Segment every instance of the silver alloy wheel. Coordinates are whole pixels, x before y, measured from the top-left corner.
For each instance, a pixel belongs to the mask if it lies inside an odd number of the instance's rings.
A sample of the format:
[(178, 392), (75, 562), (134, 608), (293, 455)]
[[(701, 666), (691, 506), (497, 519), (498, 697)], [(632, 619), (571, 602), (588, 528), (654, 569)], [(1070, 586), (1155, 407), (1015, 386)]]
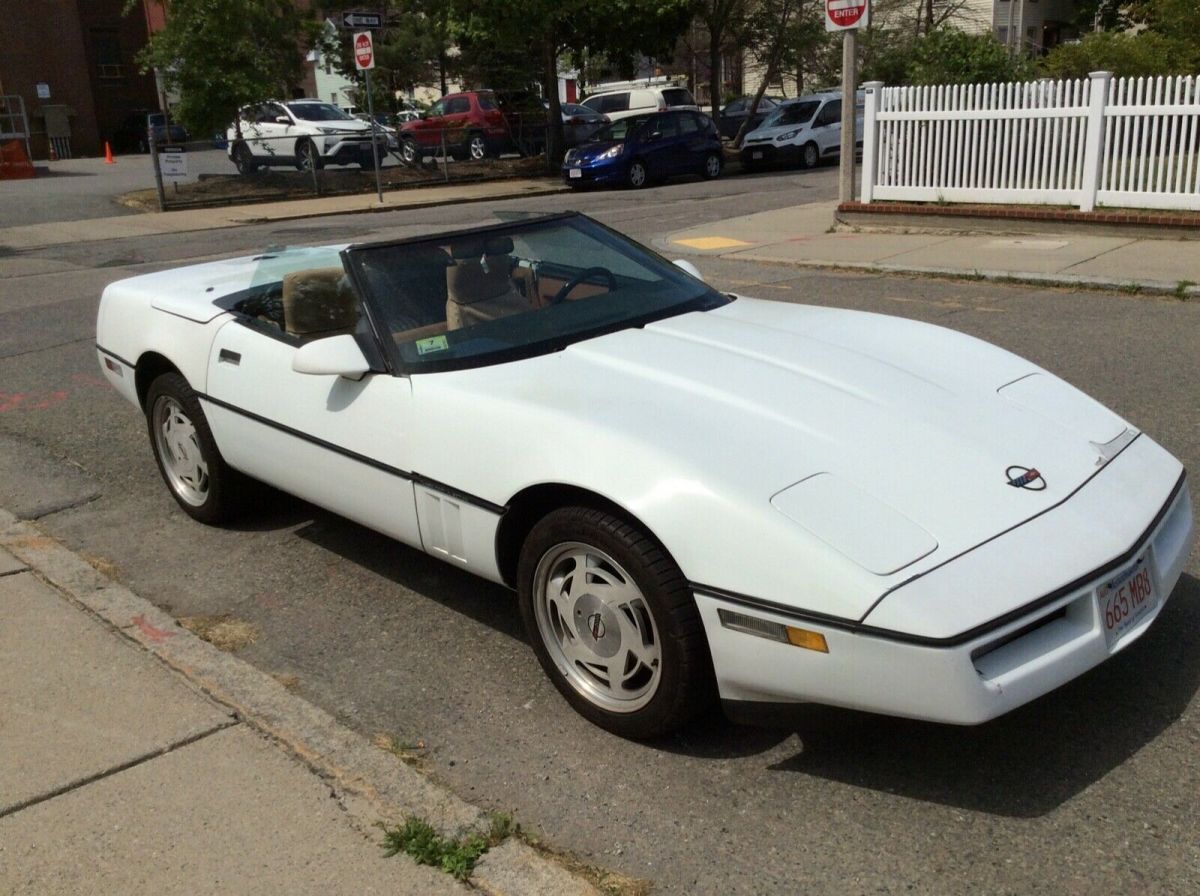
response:
[(152, 415), (155, 444), (169, 486), (180, 499), (193, 506), (202, 506), (209, 497), (210, 480), (208, 468), (194, 424), (181, 404), (171, 396), (160, 394), (154, 405)]
[(539, 635), (552, 660), (574, 690), (593, 705), (612, 713), (632, 713), (645, 707), (656, 695), (662, 674), (662, 645), (651, 607), (632, 577), (622, 566), (597, 547), (578, 542), (557, 543), (541, 557), (535, 573), (533, 587), (533, 607)]
[(300, 147), (299, 153), (300, 161), (299, 168), (303, 171), (310, 171), (315, 167), (319, 167), (318, 155), (315, 145), (310, 141), (305, 141)]
[(721, 172), (721, 158), (714, 153), (707, 157), (705, 165), (705, 175), (709, 178), (716, 178)]
[(474, 135), (469, 142), (469, 152), (471, 159), (476, 161), (484, 159), (487, 154), (487, 148), (485, 140), (482, 135)]
[(418, 151), (416, 143), (411, 140), (404, 140), (401, 145), (401, 156), (406, 163), (413, 164), (418, 160)]
[(819, 154), (818, 147), (813, 143), (808, 143), (803, 148), (802, 153), (803, 165), (807, 168), (812, 168), (816, 167), (819, 161)]
[(629, 171), (629, 182), (634, 187), (642, 187), (647, 181), (646, 170), (642, 162), (638, 161), (634, 161), (631, 165)]

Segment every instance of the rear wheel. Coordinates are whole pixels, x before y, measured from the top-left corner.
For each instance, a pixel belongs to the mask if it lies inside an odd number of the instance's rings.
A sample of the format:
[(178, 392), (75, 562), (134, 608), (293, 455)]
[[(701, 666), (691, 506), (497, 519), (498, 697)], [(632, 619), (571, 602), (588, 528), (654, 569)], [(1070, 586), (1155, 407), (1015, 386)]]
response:
[(244, 143), (239, 143), (234, 147), (233, 154), (233, 160), (236, 168), (239, 174), (246, 175), (257, 172), (259, 168), (259, 164), (254, 160), (253, 155), (248, 146)]
[(648, 182), (648, 173), (644, 162), (639, 159), (635, 159), (630, 164), (627, 174), (627, 182), (630, 187), (637, 189), (644, 187)]
[(708, 154), (705, 160), (703, 168), (703, 176), (707, 179), (714, 179), (720, 175), (723, 161), (719, 153), (713, 152)]
[(653, 738), (682, 727), (709, 703), (712, 693), (711, 663), (701, 620), (686, 581), (675, 563), (645, 532), (603, 511), (571, 506), (550, 513), (534, 527), (523, 546), (518, 569), (520, 605), (528, 636), (547, 675), (575, 710), (594, 723), (622, 737)]
[(146, 415), (149, 435), (156, 462), (166, 485), (181, 508), (190, 516), (204, 523), (215, 524), (235, 516), (241, 506), (241, 497), (247, 490), (248, 480), (228, 467), (221, 457), (195, 393), (182, 375), (172, 372), (158, 376), (150, 385), (146, 400)]
[(802, 147), (801, 154), (801, 163), (802, 167), (810, 169), (815, 167), (819, 164), (820, 158), (819, 149), (815, 143), (809, 142)]

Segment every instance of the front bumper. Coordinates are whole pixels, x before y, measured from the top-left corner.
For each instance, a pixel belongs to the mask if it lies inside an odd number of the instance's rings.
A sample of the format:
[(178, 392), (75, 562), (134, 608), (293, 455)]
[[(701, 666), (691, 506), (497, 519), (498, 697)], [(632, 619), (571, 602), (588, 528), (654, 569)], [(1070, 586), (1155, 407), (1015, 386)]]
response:
[[(1182, 574), (1195, 533), (1187, 482), (1181, 475), (1169, 497), (1141, 532), (1090, 572), (1050, 567), (1065, 586), (1044, 594), (1018, 595), (1009, 605), (1024, 608), (952, 637), (922, 637), (863, 624), (800, 619), (696, 588), (695, 596), (707, 634), (722, 699), (737, 706), (741, 718), (758, 703), (765, 711), (781, 704), (818, 703), (945, 723), (974, 725), (1004, 714), (1049, 692), (1098, 665), (1140, 637), (1156, 619)], [(1159, 601), (1155, 610), (1108, 648), (1095, 591), (1140, 556), (1146, 558)], [(1011, 565), (1051, 562), (1064, 539), (1087, 538), (1090, 533), (1062, 533), (1044, 542), (1045, 556), (1029, 556), (1031, 539), (1039, 534), (1032, 522), (999, 537), (966, 556), (981, 555), (972, 564), (1007, 561)], [(726, 628), (718, 615), (721, 609), (822, 633), (828, 645), (828, 654), (802, 649)], [(1081, 501), (1085, 510), (1119, 507), (1121, 478), (1099, 475), (1066, 504)], [(958, 602), (973, 600), (973, 584), (982, 590), (979, 567), (959, 559), (941, 568), (954, 579)]]
[(785, 163), (790, 164), (800, 162), (801, 152), (799, 147), (788, 144), (779, 145), (772, 143), (757, 143), (744, 146), (740, 152), (740, 158), (743, 166), (766, 165)]
[[(563, 181), (569, 186), (576, 186), (588, 184), (622, 184), (627, 176), (627, 166), (623, 157), (596, 164), (573, 165), (565, 164), (562, 169)], [(579, 177), (572, 177), (571, 172), (574, 168), (580, 172)]]

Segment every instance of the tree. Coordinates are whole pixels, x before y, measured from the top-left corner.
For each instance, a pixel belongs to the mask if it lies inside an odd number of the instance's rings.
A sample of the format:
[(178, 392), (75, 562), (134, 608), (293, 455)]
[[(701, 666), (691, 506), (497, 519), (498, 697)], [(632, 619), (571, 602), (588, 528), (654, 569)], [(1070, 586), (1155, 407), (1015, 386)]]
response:
[(178, 90), (181, 98), (174, 112), (195, 133), (216, 133), (237, 119), (237, 109), (246, 104), (274, 97), (289, 97), (304, 75), (304, 52), (319, 38), (320, 24), (296, 8), (292, 0), (171, 0), (166, 28), (153, 36), (137, 58), (144, 69), (156, 68), (169, 89)]
[(943, 28), (926, 35), (913, 44), (906, 72), (906, 81), (912, 84), (995, 83), (1029, 79), (1034, 75), (1034, 64), (1023, 55), (1013, 56), (989, 34), (969, 34), (954, 28)]
[(561, 108), (558, 92), (558, 67), (560, 55), (570, 53), (575, 60), (585, 51), (604, 54), (613, 59), (628, 58), (636, 54), (668, 57), (678, 37), (688, 25), (691, 0), (453, 0), (462, 45), (474, 40), (476, 47), (489, 43), (519, 51), (532, 62), (549, 105), (547, 155), (550, 166), (555, 168), (561, 155), (563, 139)]
[[(1195, 0), (1090, 0), (1085, 5), (1084, 14), (1091, 12), (1095, 26), (1115, 29), (1090, 33), (1077, 44), (1060, 45), (1048, 54), (1042, 66), (1045, 73), (1058, 77), (1085, 77), (1089, 71), (1108, 70), (1119, 76), (1145, 76), (1195, 73), (1200, 67), (1200, 7)], [(1132, 24), (1140, 27), (1137, 31), (1128, 30)]]
[(710, 101), (711, 115), (714, 121), (719, 120), (722, 106), (721, 62), (724, 52), (744, 47), (748, 40), (748, 28), (753, 0), (699, 0), (695, 5), (695, 16), (707, 28), (710, 81)]

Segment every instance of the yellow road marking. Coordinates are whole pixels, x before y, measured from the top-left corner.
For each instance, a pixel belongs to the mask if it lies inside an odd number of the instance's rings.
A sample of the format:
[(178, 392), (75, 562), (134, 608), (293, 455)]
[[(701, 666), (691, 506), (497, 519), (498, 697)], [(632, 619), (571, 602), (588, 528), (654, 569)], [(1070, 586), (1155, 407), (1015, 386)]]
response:
[(707, 250), (728, 248), (751, 245), (751, 243), (724, 237), (715, 236), (711, 237), (704, 237), (673, 240), (674, 243), (701, 250)]

